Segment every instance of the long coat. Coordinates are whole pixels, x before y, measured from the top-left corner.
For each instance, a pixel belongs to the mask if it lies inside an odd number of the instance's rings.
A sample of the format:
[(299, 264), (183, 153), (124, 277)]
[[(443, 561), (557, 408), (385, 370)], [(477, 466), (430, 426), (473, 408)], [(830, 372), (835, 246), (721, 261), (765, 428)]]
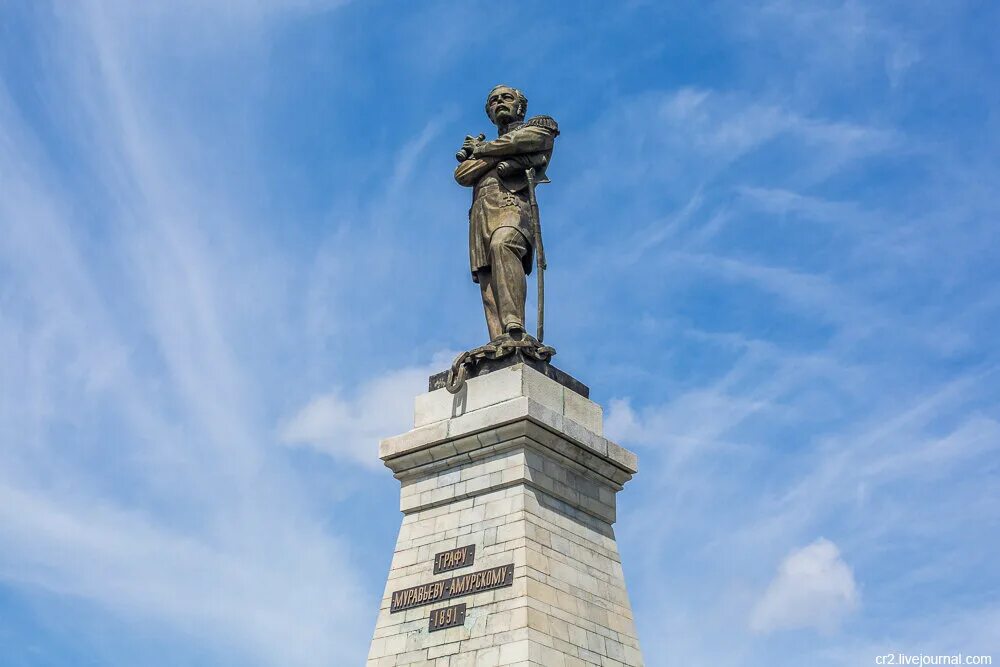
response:
[[(473, 280), (478, 283), (477, 271), (490, 266), (489, 250), (490, 238), (497, 229), (504, 227), (515, 227), (525, 236), (529, 250), (522, 259), (525, 273), (531, 274), (533, 254), (533, 233), (525, 170), (530, 167), (535, 167), (538, 182), (549, 182), (544, 174), (549, 162), (558, 128), (554, 120), (546, 116), (539, 116), (514, 126), (495, 140), (478, 144), (471, 158), (460, 163), (455, 171), (455, 179), (461, 185), (473, 188), (473, 202), (469, 212), (469, 241), (470, 263)], [(507, 167), (502, 177), (498, 172), (498, 166), (505, 163)]]

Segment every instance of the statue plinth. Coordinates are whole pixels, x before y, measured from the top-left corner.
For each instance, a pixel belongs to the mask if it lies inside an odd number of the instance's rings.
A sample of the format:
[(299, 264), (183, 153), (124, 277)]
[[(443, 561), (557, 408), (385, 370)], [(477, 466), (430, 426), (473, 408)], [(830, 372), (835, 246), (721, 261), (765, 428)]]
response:
[[(585, 398), (589, 398), (589, 387), (567, 373), (555, 367), (547, 361), (541, 360), (536, 355), (520, 350), (515, 350), (509, 354), (496, 358), (484, 356), (468, 364), (467, 371), (467, 378), (478, 377), (519, 364), (527, 365), (535, 370)], [(444, 370), (429, 377), (428, 386), (428, 391), (432, 392), (437, 389), (445, 388), (448, 382), (449, 370)]]
[(380, 456), (401, 483), (400, 507), (404, 515), (367, 663), (368, 667), (436, 665), (439, 658), (449, 656), (448, 667), (474, 667), (478, 665), (620, 665), (638, 667), (643, 664), (612, 525), (616, 519), (616, 495), (637, 471), (636, 455), (603, 437), (602, 407), (586, 398), (586, 387), (563, 372), (536, 370), (529, 361), (515, 361), (468, 379), (457, 395), (438, 388), (416, 398), (414, 430), (380, 442)]

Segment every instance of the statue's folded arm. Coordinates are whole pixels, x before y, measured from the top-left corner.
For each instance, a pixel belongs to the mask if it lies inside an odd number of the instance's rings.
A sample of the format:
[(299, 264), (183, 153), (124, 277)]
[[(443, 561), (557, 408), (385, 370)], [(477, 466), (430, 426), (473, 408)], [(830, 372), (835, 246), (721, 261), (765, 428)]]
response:
[(491, 141), (477, 144), (473, 153), (473, 157), (498, 157), (541, 152), (551, 150), (554, 144), (554, 137), (550, 130), (535, 126), (525, 126)]
[(456, 167), (454, 174), (455, 180), (461, 185), (467, 187), (473, 187), (483, 175), (487, 173), (494, 165), (495, 160), (473, 158), (462, 162)]

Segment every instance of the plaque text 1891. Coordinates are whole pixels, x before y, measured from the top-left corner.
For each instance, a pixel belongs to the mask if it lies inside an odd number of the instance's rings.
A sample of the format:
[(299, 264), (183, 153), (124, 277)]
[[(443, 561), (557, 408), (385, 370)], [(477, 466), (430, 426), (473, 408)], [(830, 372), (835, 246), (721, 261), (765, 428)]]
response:
[(392, 593), (390, 612), (394, 613), (423, 605), (432, 604), (453, 598), (511, 586), (513, 582), (513, 564), (511, 564), (463, 575), (440, 581), (408, 588)]
[(429, 622), (429, 632), (432, 632), (462, 625), (464, 624), (467, 607), (465, 603), (431, 611)]

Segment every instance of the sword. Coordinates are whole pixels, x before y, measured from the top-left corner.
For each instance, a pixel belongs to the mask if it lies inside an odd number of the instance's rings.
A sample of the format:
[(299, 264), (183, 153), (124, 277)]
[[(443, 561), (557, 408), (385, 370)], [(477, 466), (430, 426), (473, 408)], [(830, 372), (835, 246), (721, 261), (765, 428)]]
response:
[(547, 267), (545, 258), (541, 232), (539, 210), (535, 193), (535, 169), (532, 167), (526, 170), (526, 174), (530, 207), (532, 219), (532, 226), (536, 255), (537, 279), (537, 340), (542, 343), (544, 335), (544, 272)]

